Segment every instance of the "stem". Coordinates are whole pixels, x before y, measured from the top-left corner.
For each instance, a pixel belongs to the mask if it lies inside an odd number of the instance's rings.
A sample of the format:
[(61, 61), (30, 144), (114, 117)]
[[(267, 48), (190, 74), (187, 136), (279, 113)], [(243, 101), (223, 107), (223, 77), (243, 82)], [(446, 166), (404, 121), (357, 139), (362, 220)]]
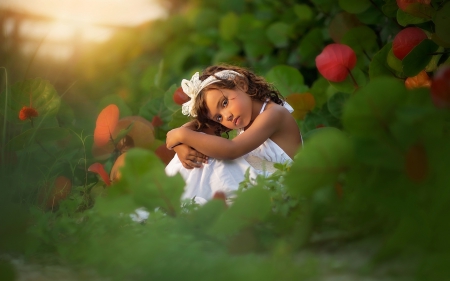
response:
[(57, 158), (53, 155), (46, 149), (45, 148), (38, 140), (35, 140), (37, 144), (41, 147), (41, 149), (51, 157), (56, 159)]
[(372, 61), (372, 58), (367, 54), (366, 50), (363, 49), (363, 52), (365, 56), (366, 56), (369, 61)]
[(6, 141), (6, 124), (7, 114), (8, 94), (8, 88), (7, 69), (4, 67), (0, 67), (0, 68), (4, 69), (5, 73), (5, 104), (4, 113), (3, 128), (2, 137), (1, 156), (1, 163), (3, 163), (3, 165), (6, 165), (5, 153), (6, 153), (5, 149)]
[(347, 69), (352, 80), (356, 89), (360, 88), (359, 87), (359, 86), (353, 75), (350, 70), (350, 69), (347, 68)]
[(176, 217), (176, 213), (175, 209), (172, 205), (169, 199), (164, 192), (163, 188), (160, 185), (159, 181), (155, 180), (155, 184), (163, 200), (167, 205), (168, 209), (167, 211), (170, 216), (175, 217)]
[(447, 52), (435, 52), (429, 54), (432, 55), (446, 54), (450, 53), (450, 51), (445, 51)]

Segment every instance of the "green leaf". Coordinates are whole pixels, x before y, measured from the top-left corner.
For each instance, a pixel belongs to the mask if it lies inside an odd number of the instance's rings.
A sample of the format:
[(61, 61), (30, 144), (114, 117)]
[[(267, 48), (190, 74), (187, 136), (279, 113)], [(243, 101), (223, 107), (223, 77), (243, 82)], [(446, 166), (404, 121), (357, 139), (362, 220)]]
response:
[(351, 96), (347, 93), (339, 92), (337, 92), (330, 98), (329, 98), (327, 103), (328, 109), (331, 114), (337, 118), (341, 118), (342, 112), (343, 112), (343, 108), (346, 102), (349, 98)]
[(319, 28), (312, 28), (308, 33), (304, 35), (299, 45), (298, 50), (299, 56), (300, 56), (299, 60), (304, 64), (310, 67), (315, 67), (315, 58), (320, 54), (323, 49), (324, 45), (324, 40), (322, 30)]
[(235, 35), (238, 30), (239, 24), (239, 19), (237, 15), (233, 12), (229, 12), (220, 19), (219, 32), (221, 37), (226, 40), (231, 40)]
[(151, 121), (155, 115), (159, 116), (162, 120), (163, 124), (160, 128), (164, 130), (168, 130), (169, 129), (168, 124), (170, 121), (172, 117), (172, 111), (168, 109), (165, 105), (163, 97), (153, 99), (149, 100), (146, 104), (139, 109), (139, 116), (141, 116), (146, 119)]
[(228, 210), (224, 212), (212, 226), (210, 230), (211, 233), (217, 235), (232, 235), (245, 227), (260, 223), (267, 216), (271, 209), (270, 193), (269, 191), (258, 186), (255, 186), (239, 194)]
[(219, 16), (219, 12), (212, 9), (206, 8), (201, 8), (203, 9), (199, 9), (197, 15), (196, 14), (194, 25), (197, 31), (202, 32), (204, 32), (206, 27), (210, 27), (217, 26), (220, 17)]
[(432, 143), (437, 139), (442, 138), (445, 130), (445, 120), (443, 115), (435, 109), (431, 102), (429, 91), (422, 89), (416, 89), (408, 94), (418, 100), (413, 103), (422, 102), (419, 104), (412, 104), (406, 105), (398, 110), (397, 110), (395, 118), (389, 128), (392, 133), (395, 137), (396, 141), (400, 143), (405, 147), (411, 146), (418, 141), (428, 140)]
[(295, 4), (293, 8), (294, 12), (296, 15), (298, 20), (304, 22), (308, 22), (312, 20), (314, 15), (314, 13), (310, 6), (309, 6), (305, 4)]
[(179, 105), (174, 102), (173, 97), (175, 90), (179, 87), (175, 84), (172, 84), (164, 94), (164, 100), (163, 98), (164, 105), (167, 109), (173, 112), (174, 112), (180, 109), (182, 107)]
[(226, 203), (221, 200), (209, 200), (202, 206), (195, 211), (190, 215), (190, 220), (194, 227), (203, 229), (208, 228), (217, 221), (218, 218), (223, 214), (226, 209)]
[(406, 8), (406, 12), (416, 17), (421, 18), (428, 20), (431, 20), (435, 15), (436, 14), (436, 10), (431, 6), (426, 4), (420, 3), (410, 3)]
[(353, 135), (362, 137), (375, 136), (385, 136), (386, 132), (387, 126), (393, 119), (394, 113), (396, 109), (407, 97), (407, 92), (403, 82), (394, 78), (386, 77), (380, 77), (372, 80), (364, 87), (358, 90), (346, 103), (342, 117), (342, 121), (345, 129)]
[(404, 160), (403, 156), (394, 145), (391, 144), (387, 138), (367, 138), (355, 137), (354, 139), (355, 157), (358, 162), (377, 167), (381, 167), (389, 169), (400, 170), (404, 167)]
[[(367, 81), (365, 74), (357, 67), (355, 67), (351, 72), (352, 76), (348, 75), (346, 79), (344, 81), (340, 82), (331, 82), (330, 80), (330, 85), (331, 85), (338, 91), (346, 93), (352, 93), (360, 87), (363, 87), (366, 83), (366, 79)], [(353, 75), (354, 81), (352, 78)]]
[(328, 81), (324, 77), (320, 77), (314, 81), (313, 84), (310, 89), (310, 93), (314, 96), (316, 103), (316, 107), (320, 107), (325, 103), (326, 103), (328, 98), (327, 94), (327, 90), (330, 85)]
[(175, 128), (177, 128), (190, 121), (190, 118), (182, 114), (182, 112), (181, 107), (180, 109), (176, 111), (172, 114), (171, 119), (168, 125), (170, 129)]
[(397, 58), (394, 54), (393, 52), (393, 48), (392, 47), (389, 51), (387, 58), (387, 63), (391, 69), (397, 72), (398, 73), (403, 73), (403, 68), (402, 61)]
[(313, 129), (312, 129), (303, 134), (302, 132), (302, 137), (304, 142), (309, 141), (309, 139), (318, 133), (325, 130), (333, 130), (340, 131), (340, 130), (334, 127), (321, 127)]
[(308, 113), (307, 114), (303, 120), (301, 130), (302, 136), (313, 130), (314, 130), (319, 126), (324, 126), (326, 122), (325, 118), (317, 111), (315, 110)]
[[(138, 148), (133, 148), (126, 153), (124, 166), (121, 168), (122, 176), (120, 180), (109, 187), (107, 195), (102, 202), (99, 207), (103, 212), (108, 213), (114, 212), (119, 213), (124, 212), (128, 213), (136, 208), (143, 207), (150, 211), (156, 208), (160, 208), (168, 214), (175, 217), (181, 209), (181, 203), (180, 199), (183, 192), (185, 183), (180, 174), (171, 177), (167, 176), (164, 171), (164, 165), (158, 157), (151, 151)], [(115, 202), (112, 209), (109, 204)]]
[(23, 149), (29, 146), (34, 145), (43, 144), (47, 142), (59, 140), (64, 138), (69, 135), (69, 131), (66, 129), (57, 127), (55, 128), (31, 128), (20, 134), (11, 139), (7, 144), (7, 148), (15, 151)]
[(382, 23), (385, 19), (385, 16), (381, 10), (377, 9), (370, 8), (360, 13), (356, 14), (357, 20), (358, 18), (361, 22), (362, 23), (368, 25), (374, 25), (378, 26), (381, 21)]
[(426, 22), (430, 20), (431, 19), (426, 19), (417, 17), (406, 12), (400, 9), (398, 9), (397, 12), (397, 21), (400, 25), (405, 27), (409, 25), (414, 25)]
[(272, 50), (273, 48), (271, 43), (267, 36), (265, 31), (261, 29), (255, 29), (252, 33), (248, 34), (247, 38), (243, 41), (244, 45), (244, 49), (247, 55), (252, 58), (256, 59), (261, 56), (269, 54)]
[(238, 13), (242, 13), (245, 9), (246, 3), (240, 0), (232, 0), (228, 1), (222, 1), (218, 2), (218, 4), (221, 10), (224, 11), (230, 11), (230, 10), (234, 11)]
[(406, 76), (411, 77), (417, 75), (420, 71), (424, 70), (431, 60), (434, 52), (436, 52), (439, 47), (436, 43), (429, 39), (425, 39), (411, 50), (405, 57), (402, 61), (403, 68), (403, 72), (404, 72)]
[(439, 61), (443, 55), (444, 49), (443, 47), (439, 47), (437, 51), (435, 52), (439, 54), (437, 54), (432, 56), (431, 60), (430, 61), (425, 68), (426, 73), (427, 72), (431, 72), (435, 71), (438, 67), (439, 65)]
[(0, 98), (0, 113), (8, 119), (6, 120), (16, 123), (25, 121), (20, 121), (18, 117), (20, 111), (24, 106), (33, 107), (39, 113), (38, 117), (34, 118), (34, 124), (37, 126), (46, 119), (56, 115), (60, 107), (61, 99), (53, 86), (49, 81), (38, 78), (27, 80), (13, 84), (8, 91), (8, 99), (5, 113), (5, 98)]
[(435, 16), (433, 21), (435, 25), (435, 31), (437, 36), (446, 43), (450, 45), (450, 16), (449, 18), (450, 12), (450, 2), (448, 2), (439, 10), (438, 10)]
[(214, 64), (219, 64), (224, 62), (229, 61), (234, 57), (238, 55), (241, 50), (241, 48), (236, 42), (232, 41), (226, 41), (222, 40), (218, 42), (219, 50), (214, 54), (213, 61)]
[(115, 104), (119, 109), (120, 114), (120, 118), (121, 118), (132, 115), (132, 112), (130, 107), (126, 104), (122, 98), (117, 95), (108, 95), (101, 99), (99, 103), (98, 104), (98, 111), (100, 111), (104, 108), (110, 104)]
[(392, 46), (392, 42), (387, 44), (379, 51), (378, 51), (372, 59), (372, 61), (369, 66), (369, 78), (372, 79), (379, 77), (384, 76), (392, 77), (396, 75), (395, 71), (388, 66), (387, 60), (390, 50), (391, 52)]
[(302, 74), (295, 68), (285, 65), (278, 65), (274, 67), (267, 73), (266, 78), (269, 82), (273, 83), (283, 96), (288, 96), (289, 94), (306, 92), (308, 88), (304, 83), (304, 79)]
[(359, 26), (349, 30), (342, 38), (341, 43), (347, 45), (352, 48), (355, 53), (356, 53), (358, 57), (358, 61), (361, 61), (362, 58), (366, 58), (366, 56), (371, 56), (379, 50), (377, 40), (377, 36), (373, 30), (367, 26)]
[(344, 172), (350, 165), (353, 158), (353, 154), (351, 142), (347, 135), (341, 131), (336, 129), (328, 129), (324, 128), (319, 130), (307, 140), (294, 158), (294, 163), (286, 176), (284, 182), (292, 195), (300, 197), (304, 196), (311, 197), (315, 191), (326, 185), (334, 184), (340, 174)]
[(368, 9), (371, 5), (371, 2), (368, 0), (339, 0), (339, 6), (344, 10), (348, 12), (353, 14), (357, 14), (363, 12)]
[[(151, 91), (153, 88), (157, 87), (157, 81), (156, 77), (158, 77), (159, 68), (158, 65), (152, 65), (148, 67), (143, 72), (141, 79), (140, 77), (140, 79), (139, 84), (142, 91), (147, 92)], [(151, 95), (154, 96), (156, 95)]]
[(382, 6), (382, 10), (384, 14), (388, 17), (393, 18), (395, 18), (397, 15), (398, 6), (395, 0), (388, 0), (390, 1), (385, 1), (386, 3)]
[(275, 22), (270, 25), (267, 29), (267, 36), (272, 43), (278, 48), (282, 48), (287, 46), (289, 42), (289, 38), (292, 28), (291, 26), (283, 22)]

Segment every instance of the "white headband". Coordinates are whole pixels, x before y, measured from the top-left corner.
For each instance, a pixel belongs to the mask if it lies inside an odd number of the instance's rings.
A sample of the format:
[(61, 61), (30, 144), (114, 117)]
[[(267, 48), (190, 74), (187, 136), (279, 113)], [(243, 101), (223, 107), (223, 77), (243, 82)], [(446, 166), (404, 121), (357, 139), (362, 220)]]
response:
[(193, 109), (196, 98), (200, 91), (207, 86), (222, 80), (224, 79), (229, 80), (234, 79), (236, 75), (241, 76), (243, 75), (233, 70), (222, 70), (210, 76), (203, 81), (200, 81), (199, 77), (199, 73), (197, 72), (193, 75), (190, 81), (185, 79), (182, 79), (181, 86), (185, 94), (187, 94), (191, 99), (182, 105), (182, 114), (194, 117), (198, 115)]

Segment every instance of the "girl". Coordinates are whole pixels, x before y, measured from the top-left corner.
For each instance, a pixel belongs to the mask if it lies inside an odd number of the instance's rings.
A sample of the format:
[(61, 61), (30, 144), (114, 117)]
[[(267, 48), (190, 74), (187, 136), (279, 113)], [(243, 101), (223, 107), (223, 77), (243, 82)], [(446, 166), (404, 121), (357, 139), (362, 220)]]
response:
[[(182, 105), (182, 112), (195, 118), (195, 122), (191, 122), (179, 128), (171, 130), (167, 134), (166, 144), (169, 149), (173, 149), (178, 153), (166, 167), (166, 174), (173, 175), (180, 172), (186, 182), (183, 198), (194, 198), (197, 202), (202, 203), (211, 198), (216, 191), (223, 191), (228, 197), (238, 188), (240, 182), (244, 180), (245, 172), (250, 169), (251, 178), (255, 178), (259, 174), (266, 174), (274, 171), (273, 163), (280, 163), (291, 162), (302, 141), (298, 126), (291, 114), (293, 110), (283, 99), (279, 92), (261, 77), (244, 68), (233, 66), (222, 65), (208, 67), (200, 77), (197, 72), (190, 81), (183, 79), (182, 84), (183, 91), (192, 99)], [(231, 139), (221, 137), (222, 133), (227, 132), (234, 129), (238, 130), (238, 135)]]

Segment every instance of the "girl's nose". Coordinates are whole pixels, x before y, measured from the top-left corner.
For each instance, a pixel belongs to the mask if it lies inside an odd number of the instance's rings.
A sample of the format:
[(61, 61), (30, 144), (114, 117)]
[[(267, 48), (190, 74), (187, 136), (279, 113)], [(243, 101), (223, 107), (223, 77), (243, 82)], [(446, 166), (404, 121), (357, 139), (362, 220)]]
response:
[(227, 119), (227, 121), (232, 121), (233, 119), (233, 115), (230, 113), (229, 112)]

